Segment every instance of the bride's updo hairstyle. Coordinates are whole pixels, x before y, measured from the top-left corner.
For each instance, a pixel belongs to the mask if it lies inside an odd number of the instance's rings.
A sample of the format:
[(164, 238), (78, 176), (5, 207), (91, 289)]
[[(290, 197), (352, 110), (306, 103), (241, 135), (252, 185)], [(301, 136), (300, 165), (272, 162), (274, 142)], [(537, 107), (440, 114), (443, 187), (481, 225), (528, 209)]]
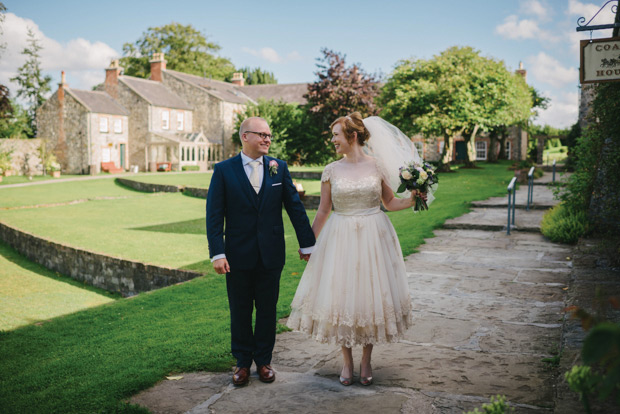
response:
[(330, 126), (330, 130), (333, 129), (334, 125), (339, 124), (341, 125), (344, 135), (348, 142), (351, 143), (354, 137), (354, 132), (358, 133), (357, 134), (357, 141), (360, 146), (363, 146), (366, 141), (370, 138), (370, 133), (366, 128), (363, 122), (361, 114), (358, 112), (354, 112), (347, 116), (337, 118)]

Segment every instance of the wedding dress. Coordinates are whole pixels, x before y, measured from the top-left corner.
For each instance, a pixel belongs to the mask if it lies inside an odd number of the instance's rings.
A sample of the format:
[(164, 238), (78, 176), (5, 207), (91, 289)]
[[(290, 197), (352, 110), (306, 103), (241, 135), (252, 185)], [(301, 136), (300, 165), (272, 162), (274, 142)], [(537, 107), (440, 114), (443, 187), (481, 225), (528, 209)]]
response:
[(331, 196), (334, 209), (320, 233), (291, 305), (292, 311), (287, 323), (290, 328), (309, 334), (319, 342), (339, 344), (348, 347), (397, 341), (403, 333), (412, 323), (412, 307), (404, 261), (396, 233), (387, 215), (380, 210), (382, 181), (388, 179), (385, 170), (375, 162), (373, 168), (340, 160), (329, 164), (323, 172), (322, 181), (329, 181), (331, 185)]

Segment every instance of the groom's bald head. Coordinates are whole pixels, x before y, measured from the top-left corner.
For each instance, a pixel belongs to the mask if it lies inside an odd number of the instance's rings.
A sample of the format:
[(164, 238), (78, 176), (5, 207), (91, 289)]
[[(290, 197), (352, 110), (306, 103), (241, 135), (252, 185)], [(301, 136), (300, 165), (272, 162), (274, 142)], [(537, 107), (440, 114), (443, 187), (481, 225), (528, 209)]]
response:
[(262, 126), (266, 124), (267, 126), (268, 124), (267, 122), (264, 118), (260, 117), (250, 117), (241, 122), (239, 133), (240, 140), (242, 136), (246, 131), (254, 130), (256, 129), (256, 125), (259, 124)]

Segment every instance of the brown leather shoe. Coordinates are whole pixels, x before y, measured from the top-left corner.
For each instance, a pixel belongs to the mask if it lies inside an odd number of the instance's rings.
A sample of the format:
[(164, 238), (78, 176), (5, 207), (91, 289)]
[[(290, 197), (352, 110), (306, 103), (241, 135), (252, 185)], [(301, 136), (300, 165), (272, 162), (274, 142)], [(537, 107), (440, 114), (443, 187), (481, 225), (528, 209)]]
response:
[(232, 381), (235, 386), (244, 386), (248, 384), (249, 383), (250, 369), (246, 367), (236, 367), (234, 372)]
[(259, 367), (258, 368), (259, 380), (265, 383), (271, 383), (275, 381), (275, 372), (270, 365), (263, 365)]

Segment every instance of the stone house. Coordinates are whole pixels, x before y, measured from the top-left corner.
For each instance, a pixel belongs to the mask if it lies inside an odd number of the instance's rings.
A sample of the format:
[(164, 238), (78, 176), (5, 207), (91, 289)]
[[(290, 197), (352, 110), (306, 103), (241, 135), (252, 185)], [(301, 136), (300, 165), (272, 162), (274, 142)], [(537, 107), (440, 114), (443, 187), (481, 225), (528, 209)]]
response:
[(193, 165), (204, 171), (207, 167), (207, 151), (208, 143), (205, 135), (194, 126), (194, 107), (159, 81), (121, 75), (122, 68), (118, 65), (118, 61), (113, 61), (110, 67), (106, 69), (106, 80), (98, 88), (125, 107), (129, 109), (129, 161), (143, 171), (154, 171), (159, 163), (171, 163), (173, 168), (181, 170), (183, 166)]
[(117, 168), (126, 168), (128, 164), (129, 122), (129, 112), (120, 104), (104, 92), (79, 90), (69, 88), (65, 81), (65, 75), (63, 71), (58, 89), (37, 111), (38, 137), (47, 141), (50, 149), (54, 151), (64, 172), (74, 174), (85, 174), (105, 162), (113, 162)]

